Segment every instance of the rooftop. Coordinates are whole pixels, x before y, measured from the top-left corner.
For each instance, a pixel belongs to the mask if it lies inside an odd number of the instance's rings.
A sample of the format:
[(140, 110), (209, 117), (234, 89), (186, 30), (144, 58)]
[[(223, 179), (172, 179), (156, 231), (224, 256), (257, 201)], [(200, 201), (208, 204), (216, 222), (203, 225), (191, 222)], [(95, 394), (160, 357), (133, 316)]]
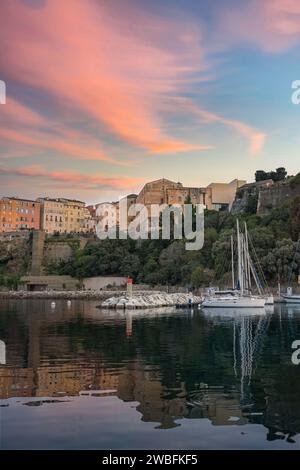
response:
[(16, 196), (11, 197), (7, 196), (2, 196), (4, 197), (0, 198), (0, 201), (8, 201), (10, 200), (26, 202), (35, 203), (39, 202), (37, 200), (33, 200), (24, 198), (14, 197)]
[(83, 204), (85, 205), (85, 202), (73, 199), (63, 198), (55, 198), (45, 197), (42, 197), (38, 198), (38, 201), (42, 201), (59, 202), (70, 202), (74, 203)]

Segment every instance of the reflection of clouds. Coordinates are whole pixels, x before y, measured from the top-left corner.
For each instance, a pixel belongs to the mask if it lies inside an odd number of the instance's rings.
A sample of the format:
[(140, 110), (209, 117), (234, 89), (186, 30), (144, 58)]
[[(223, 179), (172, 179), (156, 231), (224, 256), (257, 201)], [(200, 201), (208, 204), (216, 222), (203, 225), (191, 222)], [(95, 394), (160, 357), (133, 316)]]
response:
[(4, 342), (5, 341), (0, 340), (0, 364), (5, 365), (6, 363), (6, 346)]

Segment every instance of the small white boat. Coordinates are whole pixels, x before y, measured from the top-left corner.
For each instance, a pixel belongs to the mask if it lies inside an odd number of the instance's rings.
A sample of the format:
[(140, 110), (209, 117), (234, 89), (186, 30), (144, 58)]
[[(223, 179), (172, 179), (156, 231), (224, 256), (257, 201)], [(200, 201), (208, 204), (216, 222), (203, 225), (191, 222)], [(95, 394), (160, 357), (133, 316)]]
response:
[(291, 296), (283, 295), (283, 298), (285, 303), (294, 304), (300, 304), (300, 295), (295, 295)]
[(285, 303), (294, 304), (300, 304), (300, 294), (293, 294), (293, 291), (291, 287), (289, 287), (288, 286), (287, 293), (282, 295), (282, 297)]

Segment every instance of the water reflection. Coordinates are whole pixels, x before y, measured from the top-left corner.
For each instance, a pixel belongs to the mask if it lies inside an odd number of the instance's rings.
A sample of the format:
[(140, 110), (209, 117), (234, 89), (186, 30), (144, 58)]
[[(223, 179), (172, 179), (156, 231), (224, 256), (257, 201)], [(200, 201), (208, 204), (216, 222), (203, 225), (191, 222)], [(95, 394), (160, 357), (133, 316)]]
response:
[(71, 397), (79, 396), (83, 400), (93, 397), (102, 400), (111, 395), (125, 402), (133, 403), (143, 422), (155, 423), (155, 428), (170, 429), (181, 425), (183, 419), (194, 420), (208, 419), (214, 426), (238, 426), (257, 424), (265, 426), (264, 440), (282, 440), (291, 445), (300, 429), (300, 368), (291, 363), (291, 343), (300, 337), (300, 307), (277, 308), (274, 314), (259, 315), (235, 314), (228, 312), (175, 312), (169, 309), (128, 313), (98, 310), (94, 302), (74, 302), (70, 305), (63, 301), (57, 301), (54, 310), (49, 301), (9, 301), (0, 303), (0, 338), (6, 343), (6, 365), (0, 365), (0, 396), (2, 405), (11, 405), (10, 397), (23, 397), (23, 403), (34, 408), (48, 405), (67, 406)]
[(6, 363), (6, 346), (4, 341), (0, 340), (0, 364), (5, 365)]

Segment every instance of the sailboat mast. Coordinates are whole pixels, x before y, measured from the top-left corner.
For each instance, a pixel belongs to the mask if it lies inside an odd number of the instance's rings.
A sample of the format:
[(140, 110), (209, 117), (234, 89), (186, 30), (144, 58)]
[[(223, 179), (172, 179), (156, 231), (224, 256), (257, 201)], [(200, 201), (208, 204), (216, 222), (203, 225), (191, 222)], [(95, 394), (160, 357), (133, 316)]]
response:
[(237, 218), (237, 231), (238, 251), (238, 279), (240, 287), (241, 292), (242, 296), (244, 292), (243, 278), (242, 271), (242, 242), (241, 237), (239, 224), (239, 220)]
[(232, 288), (235, 289), (235, 278), (234, 261), (234, 247), (233, 236), (231, 236), (231, 254), (232, 270)]
[(243, 295), (246, 289), (245, 268), (245, 251), (244, 246), (245, 244), (244, 235), (241, 231), (241, 236), (240, 234), (241, 240), (241, 264), (242, 282), (243, 290), (242, 288), (242, 293)]
[(250, 262), (249, 245), (248, 234), (247, 225), (245, 221), (245, 248), (246, 266), (246, 270), (247, 284), (247, 288), (250, 293), (251, 290), (251, 279)]

